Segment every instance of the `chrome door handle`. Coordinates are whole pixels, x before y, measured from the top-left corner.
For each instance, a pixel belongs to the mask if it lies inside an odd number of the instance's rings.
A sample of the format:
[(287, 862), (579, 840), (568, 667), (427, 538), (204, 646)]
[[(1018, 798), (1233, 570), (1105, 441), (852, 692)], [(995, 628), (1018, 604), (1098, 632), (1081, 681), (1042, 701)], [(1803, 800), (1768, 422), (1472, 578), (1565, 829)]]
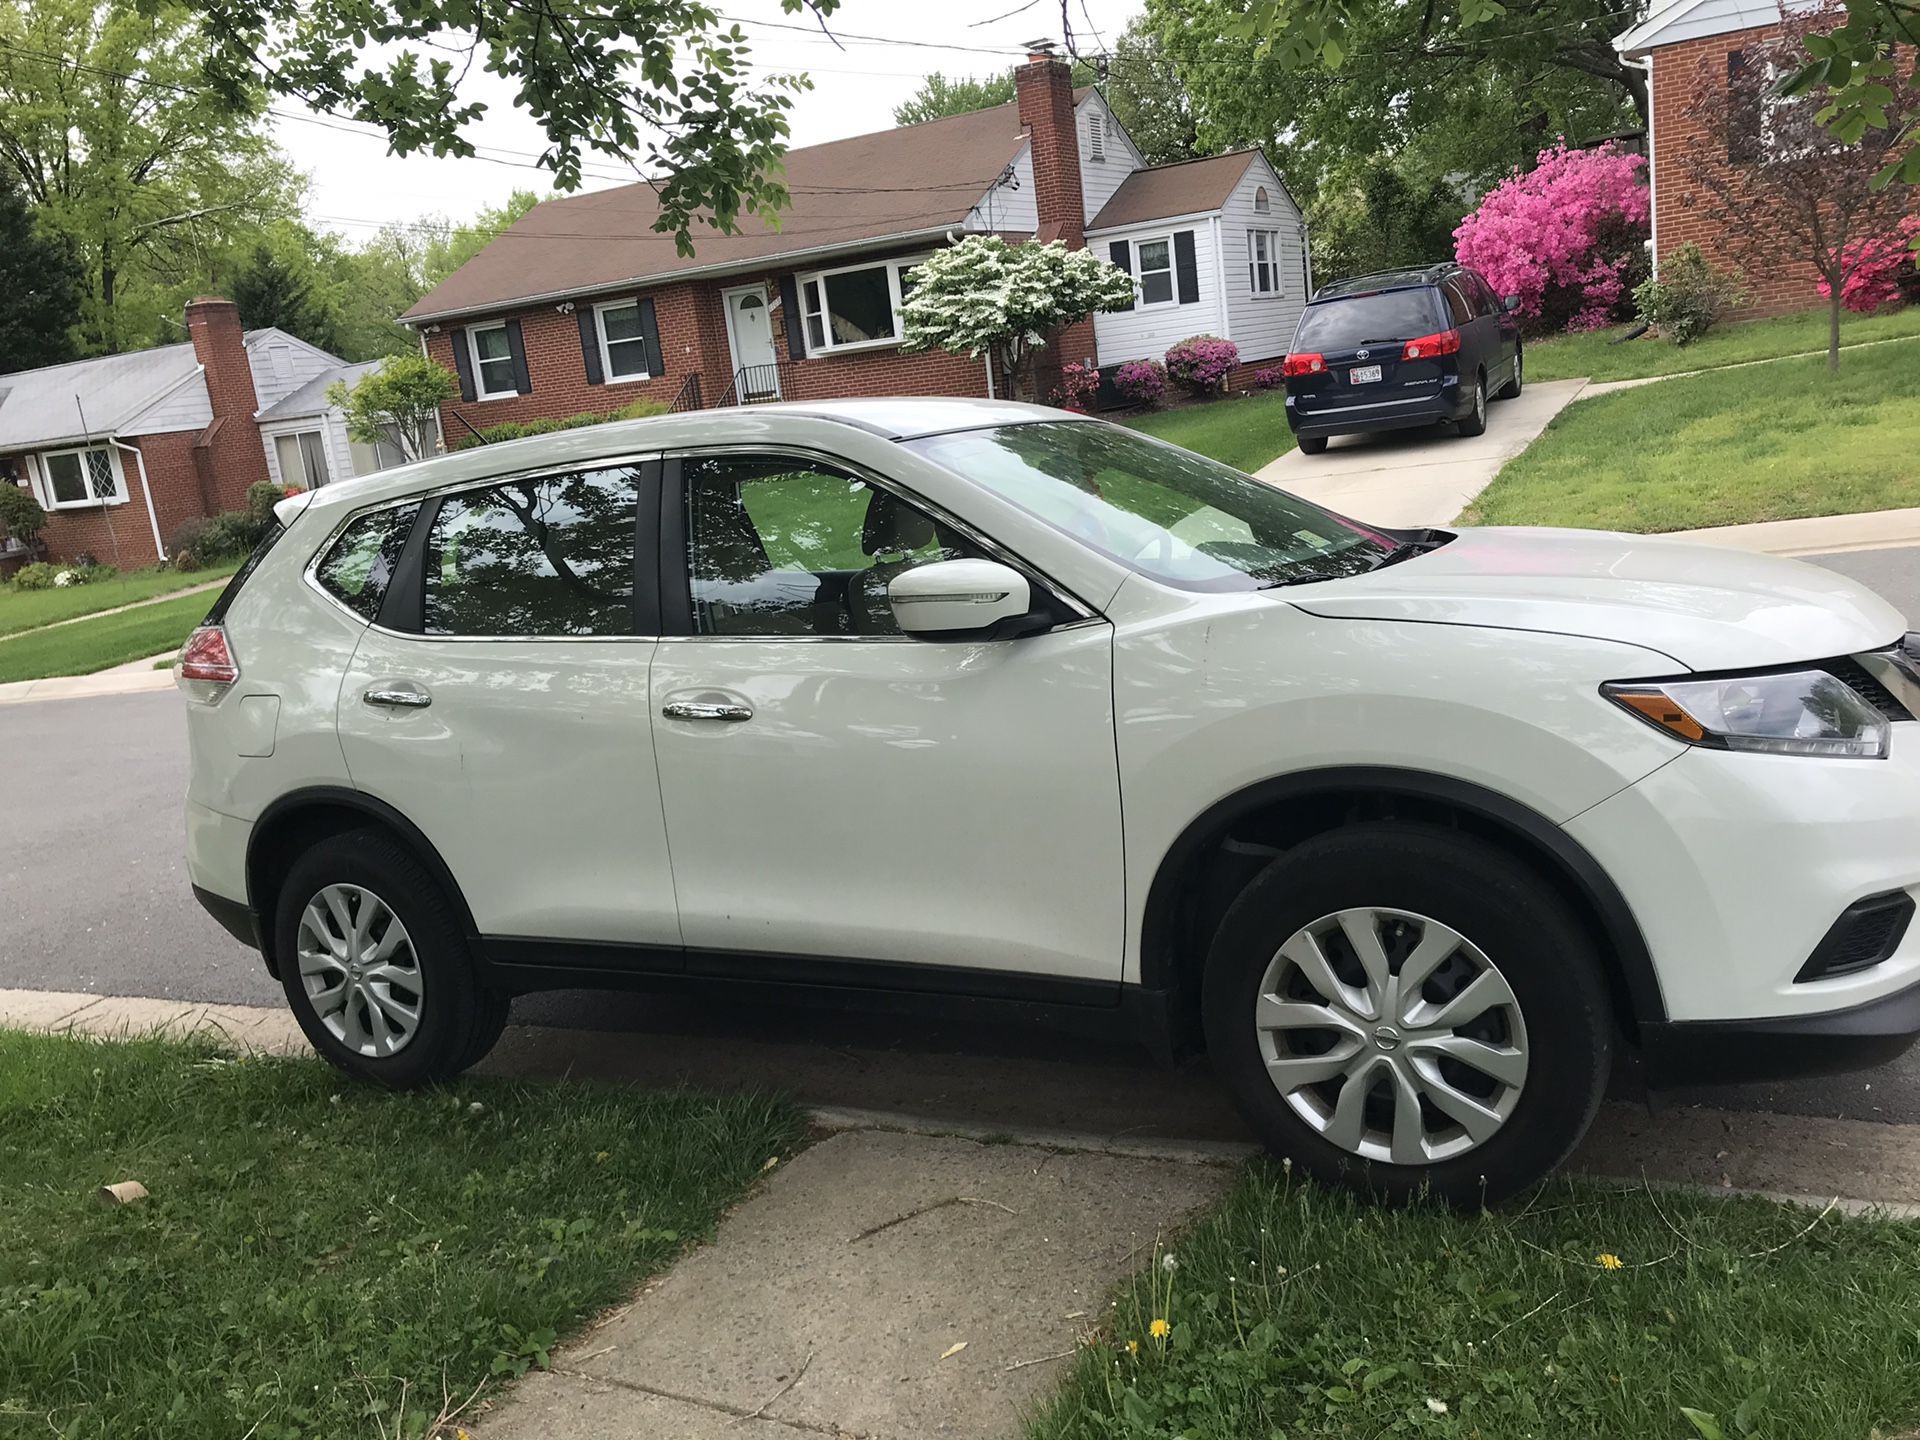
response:
[(751, 709), (743, 705), (721, 702), (675, 701), (663, 706), (662, 714), (667, 718), (691, 720), (714, 720), (736, 723), (751, 720), (753, 713)]
[(363, 703), (372, 706), (394, 708), (425, 708), (432, 703), (432, 695), (422, 687), (408, 683), (384, 683), (369, 687), (363, 694)]

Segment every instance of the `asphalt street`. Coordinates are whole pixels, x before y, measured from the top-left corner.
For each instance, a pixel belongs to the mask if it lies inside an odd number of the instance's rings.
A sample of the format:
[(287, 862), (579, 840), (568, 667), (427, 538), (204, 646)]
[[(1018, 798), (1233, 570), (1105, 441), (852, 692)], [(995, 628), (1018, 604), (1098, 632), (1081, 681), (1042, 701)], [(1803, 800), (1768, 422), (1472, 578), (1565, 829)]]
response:
[[(163, 693), (21, 704), (0, 709), (0, 753), (7, 761), (0, 808), (8, 839), (0, 854), (0, 986), (276, 1006), (284, 1000), (254, 954), (237, 944), (201, 911), (190, 895), (184, 864), (181, 801), (186, 781), (185, 722), (178, 696)], [(858, 1011), (743, 1004), (718, 1013), (709, 1005), (658, 997), (563, 992), (518, 1000), (515, 1022), (668, 1036), (793, 1055), (795, 1045), (833, 1051), (952, 1057), (951, 1084), (990, 1086), (996, 1060), (1074, 1061), (1087, 1063), (1089, 1082), (1112, 1067), (1149, 1064), (1123, 1039), (1108, 1035), (1065, 1036), (1014, 1015), (949, 1012), (918, 1018)], [(1672, 1098), (1737, 1108), (1920, 1123), (1920, 1050), (1878, 1071), (1826, 1080), (1699, 1091)], [(1912, 619), (1920, 618), (1920, 547), (1817, 557), (1819, 562), (1876, 588)], [(882, 1065), (871, 1067), (876, 1098), (893, 1083)]]

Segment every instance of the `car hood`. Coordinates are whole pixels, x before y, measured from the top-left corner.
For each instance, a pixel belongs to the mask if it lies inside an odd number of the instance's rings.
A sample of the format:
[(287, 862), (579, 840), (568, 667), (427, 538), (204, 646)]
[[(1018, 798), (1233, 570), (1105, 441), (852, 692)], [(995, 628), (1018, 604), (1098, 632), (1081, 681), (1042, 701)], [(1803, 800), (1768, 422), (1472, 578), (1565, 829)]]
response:
[(1899, 639), (1907, 623), (1894, 607), (1857, 582), (1813, 565), (1731, 549), (1637, 535), (1544, 528), (1464, 528), (1437, 550), (1368, 574), (1275, 592), (1302, 610), (1324, 617), (1453, 624), (1587, 636), (1646, 647), (1697, 671), (1788, 664), (1885, 648)]

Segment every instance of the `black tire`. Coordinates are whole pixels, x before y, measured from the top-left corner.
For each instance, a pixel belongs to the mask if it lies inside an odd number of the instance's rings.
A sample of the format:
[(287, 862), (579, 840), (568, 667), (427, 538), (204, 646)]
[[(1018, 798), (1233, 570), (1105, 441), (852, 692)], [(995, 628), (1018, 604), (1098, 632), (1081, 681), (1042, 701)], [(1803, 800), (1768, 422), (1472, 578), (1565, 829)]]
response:
[[(1437, 826), (1384, 821), (1349, 827), (1303, 843), (1275, 859), (1232, 904), (1212, 945), (1203, 979), (1202, 1012), (1211, 1062), (1264, 1146), (1315, 1179), (1400, 1203), (1425, 1194), (1457, 1208), (1495, 1202), (1533, 1185), (1563, 1161), (1584, 1134), (1603, 1096), (1609, 1072), (1614, 1028), (1598, 956), (1575, 916), (1546, 883), (1523, 863), (1490, 844)], [(1416, 1166), (1365, 1158), (1331, 1141), (1296, 1110), (1271, 1079), (1253, 1017), (1269, 963), (1297, 931), (1338, 912), (1359, 907), (1388, 908), (1435, 920), (1466, 937), (1506, 979), (1524, 1027), (1527, 1070), (1506, 1120), (1486, 1140), (1460, 1154)], [(1324, 1086), (1309, 1103), (1331, 1105)]]
[(1512, 377), (1509, 382), (1498, 391), (1493, 398), (1500, 400), (1507, 400), (1518, 398), (1522, 392), (1523, 382), (1524, 348), (1517, 346)]
[[(280, 890), (274, 921), (283, 987), (296, 1020), (318, 1053), (346, 1073), (396, 1090), (448, 1080), (481, 1059), (497, 1040), (505, 1022), (508, 998), (481, 986), (464, 931), (450, 896), (413, 856), (382, 830), (363, 829), (321, 840), (294, 862)], [(355, 886), (379, 898), (404, 927), (419, 972), (418, 1021), (408, 1040), (387, 1056), (366, 1055), (335, 1036), (319, 1016), (301, 973), (299, 931), (306, 906), (325, 889), (337, 885)]]
[(1323, 453), (1328, 447), (1328, 437), (1296, 437), (1296, 444), (1302, 453), (1308, 455), (1317, 455)]
[(1456, 421), (1456, 433), (1463, 438), (1477, 437), (1485, 432), (1487, 421), (1487, 395), (1485, 374), (1481, 373), (1476, 376), (1473, 404), (1466, 414)]

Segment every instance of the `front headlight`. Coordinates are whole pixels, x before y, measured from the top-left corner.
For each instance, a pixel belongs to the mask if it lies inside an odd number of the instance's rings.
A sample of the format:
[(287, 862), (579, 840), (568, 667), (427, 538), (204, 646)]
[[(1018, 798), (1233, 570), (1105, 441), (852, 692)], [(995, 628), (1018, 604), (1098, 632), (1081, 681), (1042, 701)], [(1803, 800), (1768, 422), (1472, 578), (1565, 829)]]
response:
[(1788, 755), (1853, 758), (1884, 758), (1888, 754), (1890, 726), (1886, 717), (1848, 685), (1822, 670), (1810, 670), (1750, 676), (1646, 682), (1617, 682), (1602, 686), (1603, 694), (1647, 722), (1688, 743), (1719, 749)]

